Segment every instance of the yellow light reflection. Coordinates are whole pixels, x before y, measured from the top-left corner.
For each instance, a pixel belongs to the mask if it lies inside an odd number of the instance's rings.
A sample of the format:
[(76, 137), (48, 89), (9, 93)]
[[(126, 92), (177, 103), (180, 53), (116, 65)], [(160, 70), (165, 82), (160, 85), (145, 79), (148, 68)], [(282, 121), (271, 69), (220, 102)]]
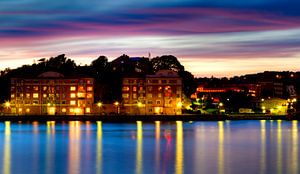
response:
[(261, 152), (260, 167), (260, 173), (262, 174), (266, 173), (266, 120), (262, 120), (260, 121), (261, 127)]
[(298, 122), (299, 121), (295, 120), (293, 121), (292, 122), (292, 156), (291, 154), (292, 162), (292, 172), (293, 174), (297, 174), (298, 172), (298, 164), (299, 162), (298, 157), (298, 152), (299, 154), (298, 149)]
[(5, 121), (4, 141), (3, 156), (3, 174), (10, 174), (11, 172), (11, 130), (10, 121)]
[(80, 165), (80, 153), (81, 155), (80, 148), (80, 136), (81, 126), (79, 121), (70, 121), (69, 124), (69, 145), (68, 149), (69, 151), (68, 153), (69, 157), (68, 161), (69, 161), (68, 167), (68, 172), (71, 174), (75, 173), (79, 173)]
[(223, 174), (224, 172), (224, 122), (222, 121), (218, 121), (219, 134), (218, 151), (218, 172), (219, 174)]
[(96, 162), (97, 160), (96, 167), (97, 174), (102, 174), (102, 165), (103, 167), (102, 162), (103, 159), (102, 154), (102, 123), (101, 121), (97, 121), (97, 155)]
[(55, 121), (48, 121), (46, 122), (47, 126), (47, 135), (50, 134), (54, 134), (55, 132)]
[(184, 163), (183, 165), (184, 159), (184, 153), (183, 136), (183, 128), (182, 121), (176, 121), (177, 132), (176, 133), (176, 146), (175, 169), (175, 173), (178, 174), (182, 174), (184, 173), (183, 168), (184, 170)]
[(55, 121), (48, 121), (46, 122), (47, 128), (47, 136), (46, 151), (47, 153), (45, 161), (46, 160), (47, 171), (45, 172), (50, 174), (53, 173), (53, 168), (54, 156), (52, 156), (56, 153), (53, 153), (53, 144), (55, 144), (51, 141), (55, 141), (54, 140), (53, 136), (55, 135)]
[(156, 169), (157, 169), (156, 172), (157, 173), (161, 172), (160, 171), (160, 161), (161, 163), (160, 158), (160, 121), (155, 121), (155, 140), (156, 138), (155, 145), (155, 153)]
[(143, 158), (143, 154), (142, 150), (143, 152), (142, 142), (143, 134), (142, 125), (142, 121), (137, 121), (137, 143), (136, 148), (137, 146), (136, 153), (136, 172), (137, 174), (141, 174), (143, 169), (142, 168)]
[(280, 120), (278, 120), (277, 123), (277, 173), (281, 174), (282, 172), (282, 129), (281, 125), (282, 121)]

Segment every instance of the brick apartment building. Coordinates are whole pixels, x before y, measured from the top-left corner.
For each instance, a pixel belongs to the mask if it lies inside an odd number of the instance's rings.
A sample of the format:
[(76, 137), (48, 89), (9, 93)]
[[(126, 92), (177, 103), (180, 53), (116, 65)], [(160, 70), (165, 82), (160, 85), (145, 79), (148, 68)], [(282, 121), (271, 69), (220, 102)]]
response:
[(11, 81), (10, 112), (11, 114), (26, 115), (26, 114), (31, 115), (81, 115), (88, 114), (92, 113), (92, 110), (94, 102), (94, 86), (93, 88), (94, 80), (91, 78), (83, 78), (79, 77), (73, 78), (65, 77), (61, 74), (56, 72), (46, 72), (41, 74), (36, 78), (24, 79), (26, 78), (12, 78)]
[(154, 75), (147, 75), (140, 77), (127, 77), (123, 79), (122, 95), (124, 107), (127, 114), (136, 115), (146, 115), (161, 114), (172, 115), (181, 114), (182, 98), (182, 80), (175, 71), (167, 70), (160, 70)]

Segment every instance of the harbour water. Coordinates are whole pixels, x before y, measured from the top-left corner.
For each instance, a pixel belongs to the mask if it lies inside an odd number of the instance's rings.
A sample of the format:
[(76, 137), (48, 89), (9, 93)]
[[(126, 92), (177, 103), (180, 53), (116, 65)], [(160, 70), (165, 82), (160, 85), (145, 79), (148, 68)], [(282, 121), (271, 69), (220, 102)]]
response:
[(0, 173), (6, 174), (25, 173), (35, 174), (66, 173), (72, 174), (81, 173), (151, 173), (174, 173), (178, 174), (187, 173), (217, 173), (221, 174), (232, 173), (296, 173), (300, 172), (299, 155), (299, 121), (271, 121), (262, 120), (260, 121), (220, 121), (186, 122), (179, 121), (173, 122), (149, 122), (123, 123), (81, 122), (77, 121), (63, 122), (34, 122), (22, 123), (5, 121), (0, 123)]

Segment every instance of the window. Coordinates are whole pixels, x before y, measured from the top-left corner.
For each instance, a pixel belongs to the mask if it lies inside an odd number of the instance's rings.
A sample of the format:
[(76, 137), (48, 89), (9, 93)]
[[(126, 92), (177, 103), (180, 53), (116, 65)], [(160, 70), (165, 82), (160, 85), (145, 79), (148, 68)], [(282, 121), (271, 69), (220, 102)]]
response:
[(76, 87), (75, 86), (71, 86), (70, 89), (70, 91), (76, 91)]
[(158, 88), (158, 91), (162, 91), (162, 87), (160, 85)]
[(146, 103), (151, 104), (152, 104), (152, 101), (150, 100)]
[(26, 98), (30, 98), (30, 93), (26, 93)]
[(36, 91), (40, 90), (39, 89), (38, 86), (33, 86), (33, 90)]
[(125, 98), (129, 98), (129, 94), (122, 94), (122, 97)]
[(135, 99), (137, 98), (137, 94), (134, 93), (133, 96), (134, 100)]
[(70, 105), (76, 105), (76, 101), (75, 100), (71, 100), (70, 103)]
[(162, 96), (162, 94), (160, 92), (158, 95), (158, 98), (161, 98)]
[(93, 91), (93, 87), (89, 86), (88, 88), (87, 86), (87, 91)]
[(87, 84), (93, 84), (93, 81), (91, 80), (87, 80)]
[(87, 98), (92, 98), (94, 96), (90, 93), (88, 93), (87, 96)]
[(43, 91), (46, 91), (47, 90), (47, 86), (43, 86)]
[(33, 100), (33, 104), (39, 104), (39, 101), (37, 100)]
[(135, 92), (137, 91), (137, 87), (135, 85), (132, 90)]
[(91, 111), (91, 109), (89, 108), (84, 109), (86, 110), (86, 113), (90, 113)]
[(162, 80), (163, 85), (164, 84), (167, 83), (167, 80)]
[(158, 80), (152, 80), (152, 83), (158, 83)]
[(38, 98), (39, 96), (39, 94), (37, 93), (33, 93), (33, 98)]
[(26, 108), (26, 113), (29, 113), (30, 111), (30, 109), (28, 108)]
[(78, 93), (77, 96), (78, 94), (78, 98), (85, 98), (85, 93)]
[(125, 86), (121, 89), (124, 91), (129, 91), (129, 87), (127, 86)]
[(140, 85), (139, 90), (142, 91), (143, 89), (142, 85), (141, 87)]
[(147, 94), (147, 96), (148, 98), (152, 98), (152, 94)]
[(61, 104), (66, 104), (66, 101), (64, 99), (62, 102), (61, 100)]
[(158, 100), (157, 99), (156, 104), (161, 104), (161, 102), (162, 101)]
[(66, 112), (66, 108), (62, 108), (62, 112), (65, 113)]
[(73, 110), (75, 109), (71, 108), (69, 110), (71, 113), (75, 111)]
[(148, 87), (147, 88), (150, 93), (152, 90), (152, 86), (150, 86)]
[[(79, 86), (78, 89), (78, 91), (84, 91), (84, 86)], [(88, 86), (88, 88), (89, 88), (89, 87)]]
[(70, 96), (70, 98), (76, 98), (76, 94), (75, 93), (71, 93)]
[(15, 98), (15, 94), (11, 94), (11, 98)]
[(47, 94), (43, 94), (43, 98), (46, 98), (47, 96)]

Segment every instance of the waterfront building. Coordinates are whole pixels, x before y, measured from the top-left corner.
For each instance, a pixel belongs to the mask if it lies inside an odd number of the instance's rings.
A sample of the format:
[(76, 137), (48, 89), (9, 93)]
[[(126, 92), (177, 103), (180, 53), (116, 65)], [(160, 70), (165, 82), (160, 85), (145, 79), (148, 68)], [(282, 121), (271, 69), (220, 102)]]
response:
[(12, 78), (11, 81), (10, 109), (10, 114), (25, 115), (25, 114), (32, 115), (81, 115), (88, 114), (92, 113), (92, 110), (94, 102), (94, 82), (93, 78), (79, 77), (66, 77), (62, 74), (55, 72), (46, 72), (41, 74), (35, 78)]
[(146, 115), (161, 114), (172, 115), (181, 114), (182, 98), (182, 79), (178, 76), (177, 72), (169, 70), (161, 70), (152, 75), (148, 75), (137, 77), (129, 77), (123, 78), (122, 95), (124, 106), (125, 111), (127, 114)]

